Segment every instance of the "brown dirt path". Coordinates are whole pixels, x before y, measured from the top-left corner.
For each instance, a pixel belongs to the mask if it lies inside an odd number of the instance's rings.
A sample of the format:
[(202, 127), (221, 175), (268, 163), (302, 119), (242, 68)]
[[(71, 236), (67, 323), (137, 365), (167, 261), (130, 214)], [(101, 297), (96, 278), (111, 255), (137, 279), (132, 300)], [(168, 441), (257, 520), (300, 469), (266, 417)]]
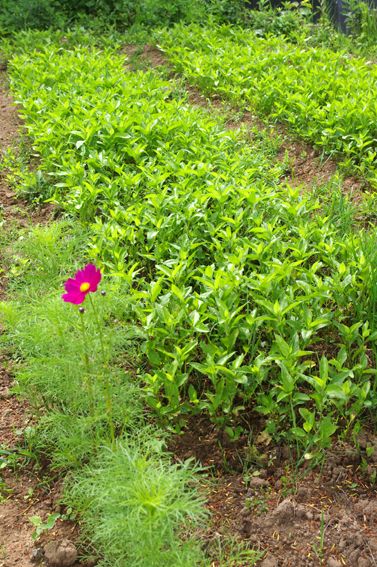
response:
[[(44, 521), (52, 513), (60, 512), (59, 499), (59, 483), (52, 484), (39, 476), (32, 469), (7, 466), (0, 470), (0, 567), (30, 567), (40, 564), (37, 554), (44, 555), (35, 545), (32, 536), (34, 528), (30, 521), (30, 516), (40, 516)], [(31, 412), (27, 402), (19, 399), (11, 393), (12, 380), (11, 362), (5, 355), (0, 353), (0, 449), (15, 451), (22, 440), (22, 433), (32, 420)], [(34, 210), (16, 197), (7, 182), (6, 173), (0, 168), (0, 231), (13, 230), (44, 222), (50, 217), (51, 207)], [(0, 164), (2, 154), (7, 148), (15, 146), (19, 140), (21, 124), (16, 108), (7, 89), (5, 73), (0, 71)], [(64, 538), (74, 538), (78, 530), (72, 523), (58, 519), (55, 528), (40, 540), (37, 545), (44, 545), (48, 541), (58, 541)], [(0, 249), (0, 300), (6, 299), (6, 266)], [(0, 467), (2, 462), (0, 454)]]

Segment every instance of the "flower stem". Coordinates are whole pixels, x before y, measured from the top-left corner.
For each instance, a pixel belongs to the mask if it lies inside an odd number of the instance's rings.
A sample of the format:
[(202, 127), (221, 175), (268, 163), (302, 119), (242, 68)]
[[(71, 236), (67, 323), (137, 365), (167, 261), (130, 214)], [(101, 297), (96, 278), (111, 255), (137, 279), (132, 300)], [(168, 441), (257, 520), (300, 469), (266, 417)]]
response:
[(100, 320), (95, 304), (90, 294), (88, 294), (92, 310), (97, 327), (100, 341), (102, 360), (102, 381), (104, 385), (104, 390), (110, 433), (113, 445), (115, 441), (115, 428), (113, 418), (113, 406), (110, 380), (109, 373), (108, 357), (106, 351), (103, 333), (103, 321)]
[(83, 356), (86, 375), (85, 382), (87, 386), (90, 400), (90, 413), (92, 418), (95, 419), (94, 410), (95, 406), (93, 385), (91, 377), (91, 368), (89, 355), (88, 350), (87, 330), (84, 322), (83, 313), (80, 313), (79, 316), (81, 329), (81, 333), (83, 345), (83, 350), (84, 356)]

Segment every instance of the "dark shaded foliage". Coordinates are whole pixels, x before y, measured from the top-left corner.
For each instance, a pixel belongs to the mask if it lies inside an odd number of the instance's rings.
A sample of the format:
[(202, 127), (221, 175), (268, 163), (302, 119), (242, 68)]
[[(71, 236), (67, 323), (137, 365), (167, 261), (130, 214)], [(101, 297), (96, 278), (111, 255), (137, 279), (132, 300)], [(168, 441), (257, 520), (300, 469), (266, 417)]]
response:
[(219, 22), (239, 23), (245, 20), (246, 4), (244, 0), (172, 0), (168, 2), (163, 0), (19, 0), (1, 0), (0, 5), (0, 29), (4, 32), (9, 32), (30, 28), (38, 29), (55, 28), (60, 28), (78, 21), (86, 24), (86, 18), (99, 18), (121, 30), (136, 25), (147, 27), (160, 26), (169, 26), (179, 21), (190, 22), (205, 22), (210, 15)]

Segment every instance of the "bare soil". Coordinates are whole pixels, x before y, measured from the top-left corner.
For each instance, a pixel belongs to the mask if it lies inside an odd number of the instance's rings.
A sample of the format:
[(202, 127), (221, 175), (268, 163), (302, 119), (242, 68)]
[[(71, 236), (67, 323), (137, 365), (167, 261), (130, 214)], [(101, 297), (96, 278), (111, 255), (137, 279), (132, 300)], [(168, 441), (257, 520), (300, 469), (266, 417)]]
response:
[[(58, 519), (54, 528), (40, 538), (39, 542), (34, 542), (32, 536), (34, 529), (29, 517), (39, 516), (44, 522), (51, 513), (62, 512), (59, 502), (60, 484), (39, 476), (33, 468), (18, 467), (15, 457), (14, 466), (0, 467), (0, 567), (31, 567), (41, 563), (43, 559), (43, 547), (50, 541), (59, 541), (65, 538), (74, 540), (77, 536), (77, 527), (70, 522)], [(9, 451), (16, 456), (22, 444), (23, 430), (33, 421), (32, 413), (26, 401), (21, 400), (12, 393), (11, 361), (2, 353), (0, 359), (0, 449)], [(4, 221), (1, 230), (7, 230), (11, 226), (19, 228), (46, 221), (51, 215), (51, 207), (44, 207), (34, 210), (24, 202), (17, 199), (7, 182), (6, 173), (0, 168), (0, 214)], [(0, 156), (7, 148), (15, 146), (19, 138), (22, 125), (11, 97), (6, 87), (6, 77), (0, 73)], [(6, 273), (2, 255), (0, 250), (0, 300), (6, 299)], [(2, 462), (0, 453), (0, 466)]]
[[(1, 471), (0, 480), (0, 567), (30, 567), (39, 563), (31, 558), (39, 556), (43, 559), (43, 548), (50, 541), (59, 541), (65, 538), (76, 540), (78, 534), (76, 526), (72, 522), (58, 520), (55, 527), (35, 542), (32, 537), (34, 528), (29, 519), (33, 516), (39, 516), (44, 522), (50, 514), (64, 512), (59, 504), (60, 488), (60, 482), (40, 477), (34, 469), (26, 467), (19, 468), (15, 462), (15, 467), (6, 468)], [(0, 360), (0, 448), (15, 452), (15, 456), (22, 443), (22, 435), (25, 428), (32, 423), (33, 417), (27, 402), (19, 399), (11, 393), (12, 380), (7, 368), (9, 362), (3, 356)]]
[[(377, 473), (377, 437), (371, 434), (360, 437), (360, 450), (341, 442), (329, 450), (323, 467), (311, 468), (310, 461), (296, 469), (296, 459), (286, 446), (272, 446), (264, 435), (258, 434), (232, 442), (205, 419), (192, 419), (184, 432), (173, 440), (170, 447), (177, 461), (194, 458), (214, 477), (208, 500), (208, 506), (212, 516), (212, 527), (205, 536), (209, 549), (216, 538), (225, 541), (231, 535), (236, 536), (248, 546), (265, 553), (264, 558), (257, 564), (263, 567), (307, 567), (324, 565), (330, 567), (372, 567), (377, 565), (377, 493), (371, 481)], [(367, 445), (375, 448), (374, 454), (368, 458), (365, 451)], [(247, 563), (234, 563), (238, 567), (247, 567)], [(214, 560), (211, 566), (215, 567), (219, 564)]]

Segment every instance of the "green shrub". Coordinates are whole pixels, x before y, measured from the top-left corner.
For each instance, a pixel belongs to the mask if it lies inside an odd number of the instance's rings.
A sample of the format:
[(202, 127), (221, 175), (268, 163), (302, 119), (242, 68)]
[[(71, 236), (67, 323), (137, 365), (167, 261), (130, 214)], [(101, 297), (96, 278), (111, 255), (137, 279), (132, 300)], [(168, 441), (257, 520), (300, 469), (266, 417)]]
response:
[[(248, 9), (245, 0), (205, 0), (207, 5), (208, 14), (216, 21), (219, 23), (224, 23), (241, 24), (247, 22)], [(205, 20), (203, 17), (202, 21), (204, 24)]]
[(364, 47), (368, 46), (372, 47), (376, 45), (377, 37), (377, 8), (367, 1), (359, 0), (353, 0), (348, 3), (348, 10), (346, 14), (346, 19), (348, 31), (355, 39), (357, 43)]
[(9, 32), (31, 28), (40, 29), (64, 27), (75, 22), (89, 28), (96, 24), (98, 29), (114, 26), (120, 30), (124, 30), (133, 26), (152, 27), (169, 26), (180, 21), (187, 22), (200, 22), (207, 21), (209, 15), (220, 22), (240, 22), (245, 21), (245, 8), (243, 0), (173, 0), (169, 2), (162, 0), (83, 0), (79, 1), (65, 0), (3, 0), (3, 4), (0, 10), (0, 29)]
[[(170, 2), (166, 2), (163, 0), (140, 0), (136, 1), (128, 0), (120, 0), (115, 2), (110, 0), (94, 1), (87, 0), (80, 3), (64, 3), (65, 8), (74, 20), (78, 15), (85, 14), (89, 17), (100, 17), (106, 22), (114, 24), (119, 28), (127, 28), (134, 25), (147, 27), (162, 26), (168, 26), (180, 21), (201, 21), (204, 16), (204, 0), (174, 0)], [(85, 21), (81, 16), (82, 22)]]
[(312, 16), (312, 10), (311, 5), (306, 2), (302, 2), (299, 6), (292, 2), (286, 2), (281, 6), (274, 8), (267, 2), (261, 3), (258, 10), (252, 10), (244, 11), (244, 27), (253, 30), (257, 36), (280, 35), (288, 37), (293, 41), (298, 36), (309, 35)]
[(203, 0), (175, 0), (171, 2), (166, 2), (163, 0), (142, 0), (138, 8), (135, 18), (135, 23), (141, 25), (152, 27), (158, 27), (164, 25), (169, 26), (177, 22), (182, 21), (188, 22), (193, 21), (202, 21), (205, 15), (204, 4)]
[(65, 24), (65, 19), (62, 11), (58, 3), (54, 0), (2, 0), (2, 4), (0, 10), (0, 30), (7, 31), (19, 30), (28, 28), (35, 29), (46, 29), (50, 27), (61, 27)]

